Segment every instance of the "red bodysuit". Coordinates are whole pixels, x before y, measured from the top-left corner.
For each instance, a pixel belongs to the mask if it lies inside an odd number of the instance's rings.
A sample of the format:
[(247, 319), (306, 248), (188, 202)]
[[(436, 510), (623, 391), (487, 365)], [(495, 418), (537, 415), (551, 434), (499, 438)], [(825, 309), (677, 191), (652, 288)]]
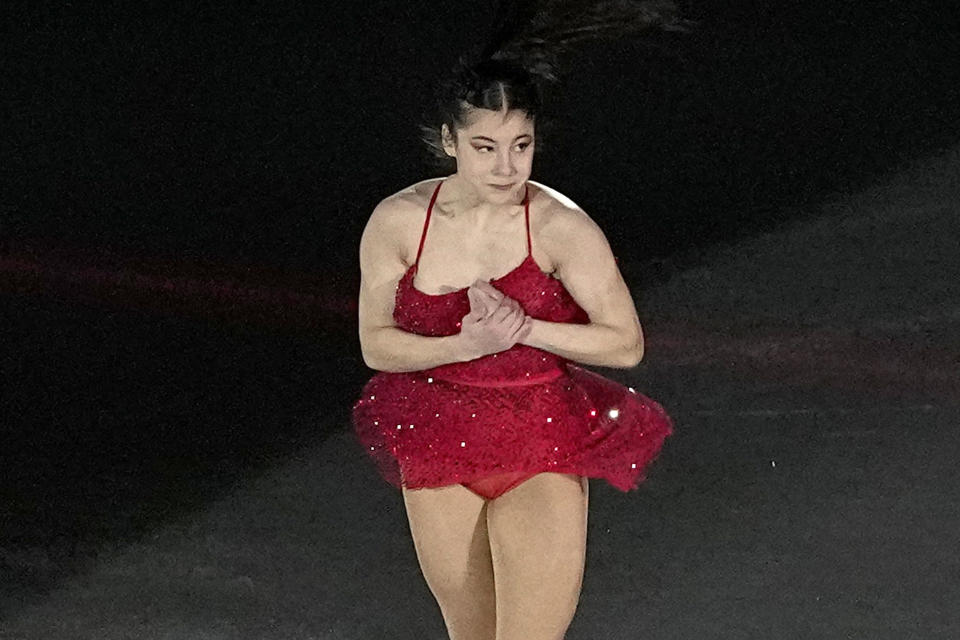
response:
[[(602, 478), (623, 492), (636, 488), (644, 476), (644, 469), (659, 452), (665, 438), (672, 432), (672, 421), (660, 405), (644, 395), (545, 350), (517, 344), (507, 350), (461, 363), (451, 363), (416, 372), (378, 372), (365, 386), (351, 413), (355, 432), (385, 480), (397, 488), (419, 489), (460, 483), (487, 499), (496, 498), (531, 476), (545, 471)], [(397, 284), (393, 319), (399, 329), (425, 336), (446, 336), (459, 333), (462, 318), (471, 311), (466, 288), (441, 294), (425, 294), (412, 286), (441, 182), (436, 187), (428, 207), (416, 259)], [(529, 221), (529, 198), (524, 194), (528, 254), (516, 268), (490, 282), (496, 288), (519, 303), (529, 317), (550, 322), (588, 324), (590, 319), (558, 280), (542, 271), (532, 257)]]

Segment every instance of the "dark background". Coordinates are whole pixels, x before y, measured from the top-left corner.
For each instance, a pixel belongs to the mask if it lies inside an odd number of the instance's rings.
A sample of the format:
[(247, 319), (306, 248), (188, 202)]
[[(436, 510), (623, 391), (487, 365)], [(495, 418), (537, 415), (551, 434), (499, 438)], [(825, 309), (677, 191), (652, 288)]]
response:
[[(104, 542), (130, 539), (179, 514), (189, 513), (333, 427), (347, 425), (350, 402), (370, 373), (361, 361), (351, 303), (359, 280), (356, 246), (370, 211), (384, 197), (431, 175), (416, 125), (430, 122), (427, 95), (464, 49), (482, 40), (491, 17), (490, 3), (370, 2), (212, 5), (207, 3), (5, 3), (1, 6), (0, 256), (28, 253), (42, 265), (51, 246), (83, 247), (86, 255), (124, 255), (124, 265), (158, 276), (209, 260), (242, 281), (244, 273), (309, 273), (336, 296), (314, 298), (336, 321), (315, 322), (311, 333), (293, 335), (243, 321), (226, 325), (181, 317), (167, 301), (149, 313), (137, 309), (131, 293), (111, 300), (73, 295), (93, 275), (84, 271), (51, 294), (0, 287), (0, 371), (4, 373), (0, 462), (3, 472), (0, 597), (44, 592), (67, 573), (81, 571)], [(813, 2), (685, 2), (686, 16), (700, 22), (693, 34), (656, 37), (657, 48), (630, 41), (587, 44), (568, 58), (563, 87), (547, 96), (556, 123), (535, 163), (533, 178), (569, 196), (602, 225), (623, 268), (653, 281), (697, 260), (704, 250), (811, 213), (825, 196), (871, 184), (917, 157), (952, 147), (960, 138), (960, 33), (955, 2)], [(0, 285), (26, 263), (9, 262)], [(43, 563), (24, 551), (43, 548)]]
[[(4, 3), (2, 191), (0, 236), (14, 247), (19, 239), (57, 238), (144, 256), (215, 257), (241, 264), (275, 265), (322, 271), (352, 284), (358, 277), (356, 246), (367, 216), (379, 199), (430, 175), (416, 125), (430, 122), (429, 90), (464, 49), (485, 37), (492, 3), (376, 2), (359, 3), (241, 3), (228, 7), (203, 3)], [(685, 2), (685, 14), (700, 23), (693, 34), (656, 38), (657, 48), (630, 41), (590, 43), (565, 58), (564, 85), (547, 96), (556, 127), (535, 164), (533, 177), (571, 197), (603, 225), (619, 258), (644, 261), (673, 255), (777, 225), (833, 189), (848, 191), (921, 154), (950, 146), (960, 137), (960, 74), (956, 2)]]

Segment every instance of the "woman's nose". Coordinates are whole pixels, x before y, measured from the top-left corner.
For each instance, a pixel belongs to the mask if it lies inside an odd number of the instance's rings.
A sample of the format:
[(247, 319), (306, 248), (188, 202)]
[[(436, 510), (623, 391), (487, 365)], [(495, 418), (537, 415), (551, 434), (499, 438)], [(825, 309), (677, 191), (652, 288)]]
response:
[(498, 154), (497, 160), (494, 171), (496, 175), (510, 176), (516, 173), (516, 168), (508, 151), (506, 154)]

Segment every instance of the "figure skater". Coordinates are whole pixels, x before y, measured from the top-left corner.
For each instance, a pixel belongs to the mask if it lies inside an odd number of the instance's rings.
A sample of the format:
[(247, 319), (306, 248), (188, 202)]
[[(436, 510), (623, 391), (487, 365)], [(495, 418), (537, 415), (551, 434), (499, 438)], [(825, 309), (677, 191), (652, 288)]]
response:
[(365, 386), (352, 414), (355, 433), (384, 479), (401, 490), (418, 561), (427, 584), (437, 602), (451, 640), (561, 640), (574, 616), (584, 572), (589, 478), (602, 478), (621, 491), (635, 490), (672, 428), (672, 421), (655, 400), (573, 363), (631, 369), (644, 357), (643, 337), (635, 306), (603, 232), (585, 212), (557, 191), (530, 180), (543, 82), (556, 82), (556, 56), (567, 44), (587, 38), (675, 28), (679, 23), (671, 4), (623, 2), (565, 3), (566, 13), (500, 4), (492, 36), (480, 53), (461, 57), (451, 79), (441, 86), (440, 130), (430, 129), (425, 141), (457, 167), (453, 174), (418, 182), (381, 201), (371, 214), (360, 241), (359, 337), (365, 363), (378, 372)]

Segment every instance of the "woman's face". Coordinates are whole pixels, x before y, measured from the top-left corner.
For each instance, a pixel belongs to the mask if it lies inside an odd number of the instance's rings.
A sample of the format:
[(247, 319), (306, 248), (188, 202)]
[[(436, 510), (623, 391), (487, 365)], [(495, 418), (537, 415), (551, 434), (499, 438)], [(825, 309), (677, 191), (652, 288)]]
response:
[[(448, 154), (457, 159), (457, 175), (473, 186), (479, 197), (493, 204), (510, 203), (521, 197), (525, 182), (531, 174), (534, 151), (534, 123), (522, 110), (497, 111), (482, 109), (473, 109), (470, 125), (458, 129), (455, 145), (446, 125), (442, 127), (445, 148)], [(505, 189), (498, 189), (495, 185), (510, 185)]]

